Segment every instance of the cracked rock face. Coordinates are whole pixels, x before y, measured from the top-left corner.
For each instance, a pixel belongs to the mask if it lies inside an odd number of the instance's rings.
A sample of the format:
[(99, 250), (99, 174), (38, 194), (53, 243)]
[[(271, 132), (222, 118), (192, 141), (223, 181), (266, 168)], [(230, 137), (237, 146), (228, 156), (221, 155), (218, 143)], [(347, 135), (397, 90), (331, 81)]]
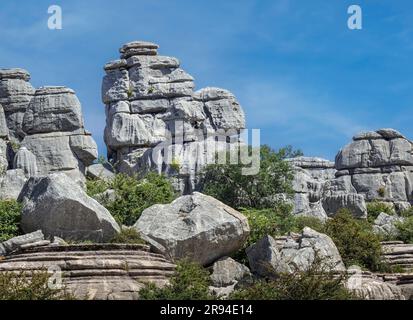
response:
[(413, 143), (395, 129), (381, 129), (376, 131), (360, 133), (353, 137), (353, 141), (341, 149), (338, 153), (334, 163), (318, 158), (301, 157), (289, 160), (295, 169), (295, 178), (293, 184), (295, 194), (294, 205), (296, 214), (318, 217), (322, 219), (328, 216), (333, 216), (340, 208), (349, 208), (357, 218), (366, 218), (367, 214), (366, 203), (377, 200), (390, 203), (399, 211), (410, 207), (413, 200)]
[[(152, 170), (165, 173), (172, 178), (176, 189), (184, 193), (189, 193), (197, 188), (197, 174), (213, 151), (207, 151), (211, 144), (206, 136), (219, 130), (232, 131), (228, 136), (237, 135), (245, 126), (244, 112), (233, 94), (226, 90), (217, 88), (207, 88), (194, 92), (194, 78), (180, 67), (180, 62), (176, 58), (157, 55), (158, 45), (140, 41), (124, 44), (120, 50), (121, 56), (119, 60), (111, 61), (105, 65), (106, 74), (102, 83), (102, 99), (106, 106), (106, 115), (105, 142), (108, 148), (108, 158), (115, 162), (119, 171), (130, 174)], [(171, 171), (171, 159), (161, 159), (153, 152), (161, 147), (172, 154), (173, 159), (178, 165)], [(227, 150), (227, 144), (223, 143), (216, 147), (217, 151)]]
[[(7, 173), (13, 170), (22, 170), (26, 179), (32, 176), (45, 175), (51, 172), (64, 172), (82, 186), (85, 180), (85, 169), (97, 159), (97, 146), (94, 140), (84, 127), (81, 105), (73, 90), (65, 87), (42, 87), (35, 90), (30, 83), (30, 74), (24, 69), (0, 69), (0, 166), (4, 175), (1, 179), (2, 183), (1, 198), (16, 198), (24, 183), (16, 173)], [(3, 190), (3, 184), (8, 181), (13, 181), (11, 190)]]

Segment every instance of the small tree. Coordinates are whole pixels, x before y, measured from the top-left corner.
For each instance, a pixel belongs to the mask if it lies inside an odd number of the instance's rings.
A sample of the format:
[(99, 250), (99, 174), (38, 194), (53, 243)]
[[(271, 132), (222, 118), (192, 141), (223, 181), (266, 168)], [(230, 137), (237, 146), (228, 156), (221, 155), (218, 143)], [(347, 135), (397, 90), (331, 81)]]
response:
[[(257, 175), (242, 175), (243, 164), (213, 164), (206, 166), (203, 171), (203, 192), (214, 197), (232, 207), (237, 208), (243, 207), (260, 209), (270, 207), (270, 201), (276, 194), (286, 194), (291, 195), (293, 191), (292, 186), (293, 172), (291, 167), (288, 162), (284, 161), (286, 158), (302, 154), (298, 151), (293, 151), (291, 147), (282, 148), (277, 152), (273, 151), (270, 147), (264, 145), (260, 147), (260, 169)], [(227, 153), (227, 160), (231, 156)]]

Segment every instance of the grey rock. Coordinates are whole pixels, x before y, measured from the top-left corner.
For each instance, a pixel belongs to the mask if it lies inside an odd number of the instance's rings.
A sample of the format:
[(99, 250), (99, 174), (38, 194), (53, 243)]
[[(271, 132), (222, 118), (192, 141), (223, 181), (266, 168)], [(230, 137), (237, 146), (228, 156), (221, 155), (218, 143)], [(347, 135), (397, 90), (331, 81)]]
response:
[(76, 155), (79, 160), (86, 166), (91, 165), (97, 159), (98, 155), (97, 145), (93, 138), (89, 135), (72, 135), (70, 137), (69, 144), (71, 149)]
[(131, 112), (134, 113), (138, 113), (142, 114), (149, 113), (154, 113), (165, 112), (170, 106), (169, 100), (167, 99), (156, 99), (154, 100), (135, 100), (131, 102)]
[(25, 173), (22, 169), (14, 169), (12, 170), (7, 170), (5, 174), (0, 178), (0, 200), (17, 199), (19, 196), (27, 180)]
[(29, 179), (24, 188), (19, 199), (23, 204), (21, 227), (26, 232), (41, 229), (46, 236), (57, 236), (67, 240), (89, 240), (99, 242), (107, 241), (120, 231), (120, 228), (108, 211), (95, 200), (87, 196), (85, 192), (72, 180), (63, 173), (54, 173), (44, 177), (33, 177)]
[(237, 262), (233, 259), (229, 257), (225, 257), (218, 260), (213, 264), (212, 269), (213, 271), (210, 277), (214, 287), (225, 287), (236, 284), (240, 281), (242, 281), (246, 278), (251, 278), (252, 276), (249, 269), (244, 265)]
[(310, 267), (316, 257), (320, 259), (325, 268), (337, 272), (344, 272), (345, 268), (340, 255), (334, 243), (327, 235), (319, 233), (306, 226), (297, 240), (292, 237), (285, 238), (278, 242), (270, 236), (265, 237), (249, 247), (246, 251), (252, 272), (263, 277), (273, 277), (280, 273), (291, 273), (295, 271), (305, 271)]
[(87, 176), (94, 179), (100, 179), (109, 181), (113, 179), (115, 175), (112, 168), (108, 165), (100, 164), (93, 164), (87, 168)]
[(83, 120), (80, 103), (73, 90), (65, 87), (43, 87), (36, 90), (35, 94), (28, 107), (24, 116), (23, 123), (23, 130), (28, 134), (58, 132), (70, 132), (78, 129), (83, 128)]
[(396, 226), (397, 223), (402, 223), (405, 219), (396, 215), (390, 215), (383, 212), (378, 215), (379, 216), (375, 219), (373, 227), (374, 232), (380, 235), (384, 236), (393, 237), (397, 236), (399, 232)]
[(164, 205), (155, 205), (145, 210), (134, 226), (141, 235), (147, 241), (157, 250), (176, 260), (183, 258), (188, 258), (203, 265), (207, 265), (219, 259), (236, 251), (241, 248), (249, 233), (247, 218), (232, 208), (211, 197), (195, 192), (194, 194), (180, 197), (170, 204)]
[(14, 158), (14, 163), (13, 167), (16, 169), (22, 169), (26, 177), (36, 176), (38, 172), (36, 156), (25, 147), (21, 147), (16, 154)]
[(7, 125), (7, 123), (5, 115), (4, 110), (1, 104), (0, 105), (0, 138), (3, 139), (8, 138), (9, 132)]
[(44, 240), (44, 236), (41, 230), (37, 230), (37, 231), (20, 236), (15, 237), (8, 240), (4, 242), (0, 243), (0, 256), (5, 256), (13, 252), (20, 250), (22, 246)]
[(334, 216), (340, 209), (345, 208), (349, 209), (355, 217), (360, 218), (367, 218), (367, 209), (363, 195), (358, 194), (354, 193), (347, 194), (341, 193), (337, 193), (327, 196), (325, 196), (322, 201), (324, 209), (328, 216)]

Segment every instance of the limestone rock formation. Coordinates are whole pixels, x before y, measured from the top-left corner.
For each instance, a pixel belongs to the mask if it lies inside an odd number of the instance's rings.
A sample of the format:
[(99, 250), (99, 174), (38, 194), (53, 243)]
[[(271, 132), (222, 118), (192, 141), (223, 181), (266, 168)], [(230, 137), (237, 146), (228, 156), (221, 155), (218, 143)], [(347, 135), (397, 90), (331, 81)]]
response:
[(174, 260), (178, 260), (182, 258), (189, 258), (203, 265), (207, 265), (240, 249), (250, 233), (247, 218), (234, 209), (211, 197), (196, 192), (192, 195), (183, 196), (166, 205), (155, 205), (145, 210), (134, 226), (141, 235), (143, 239), (152, 245), (156, 250), (165, 254)]
[(23, 204), (21, 226), (24, 232), (28, 233), (36, 230), (42, 230), (45, 236), (57, 236), (67, 240), (89, 240), (97, 242), (109, 241), (120, 229), (118, 225), (107, 209), (86, 194), (85, 191), (64, 173), (55, 173), (42, 177), (31, 177), (24, 186), (19, 199)]
[(249, 247), (246, 251), (251, 269), (254, 274), (272, 277), (279, 273), (291, 273), (295, 271), (304, 271), (309, 268), (316, 258), (320, 259), (326, 270), (341, 272), (346, 270), (340, 255), (336, 247), (331, 238), (324, 234), (319, 233), (306, 226), (298, 238), (294, 238), (293, 236), (283, 237), (276, 240), (270, 236), (266, 236), (257, 242)]
[(92, 164), (97, 157), (97, 146), (90, 134), (84, 128), (84, 123), (80, 103), (73, 90), (65, 87), (42, 87), (38, 89), (34, 89), (29, 82), (30, 76), (26, 70), (20, 69), (0, 69), (0, 125), (0, 166), (3, 171), (14, 169), (22, 169), (27, 177), (39, 175), (45, 175), (51, 172), (60, 171), (64, 172), (80, 184), (84, 184), (86, 167)]
[(245, 120), (243, 111), (233, 94), (226, 90), (217, 88), (207, 88), (194, 92), (194, 79), (180, 67), (180, 62), (175, 58), (157, 55), (158, 44), (136, 41), (124, 45), (120, 50), (122, 58), (105, 64), (106, 75), (102, 84), (102, 99), (106, 106), (106, 116), (105, 141), (108, 148), (108, 158), (113, 160), (119, 171), (130, 174), (154, 170), (168, 174), (173, 181), (176, 189), (184, 193), (190, 193), (197, 188), (197, 174), (210, 157), (214, 158), (214, 152), (228, 149), (226, 140), (217, 146), (212, 144), (209, 135), (227, 137), (237, 135), (239, 131), (245, 127)]
[(62, 287), (78, 299), (103, 300), (134, 300), (139, 299), (139, 290), (144, 287), (145, 283), (151, 282), (158, 286), (162, 286), (168, 283), (168, 279), (174, 272), (176, 266), (161, 255), (149, 252), (149, 247), (144, 245), (101, 244), (103, 245), (81, 245), (49, 246), (24, 250), (18, 254), (11, 255), (0, 261), (0, 272), (29, 272), (43, 270), (62, 271)]
[(93, 179), (100, 179), (109, 181), (113, 179), (115, 175), (112, 168), (110, 166), (101, 164), (93, 164), (87, 168), (87, 176)]
[(295, 192), (294, 205), (294, 213), (299, 214), (318, 217), (323, 219), (327, 216), (333, 216), (340, 208), (349, 208), (357, 218), (367, 218), (367, 212), (366, 203), (375, 200), (388, 202), (399, 211), (410, 207), (413, 202), (413, 143), (395, 129), (382, 129), (375, 131), (360, 133), (354, 136), (352, 142), (341, 149), (337, 155), (334, 163), (319, 158), (301, 157), (287, 160), (294, 166), (295, 176), (293, 187)]
[(413, 244), (405, 244), (400, 241), (388, 241), (386, 242), (382, 242), (383, 257), (385, 262), (391, 266), (400, 268), (408, 272), (413, 272)]
[(396, 238), (399, 233), (398, 229), (397, 228), (397, 223), (401, 223), (406, 219), (397, 215), (390, 215), (383, 212), (379, 214), (379, 215), (375, 220), (373, 226), (373, 231), (377, 234), (385, 237)]
[(37, 230), (37, 231), (20, 236), (15, 237), (1, 243), (0, 244), (0, 256), (5, 256), (10, 254), (21, 249), (24, 245), (35, 243), (44, 240), (44, 235), (41, 230)]
[(212, 267), (212, 273), (210, 277), (212, 284), (210, 289), (216, 296), (221, 297), (226, 297), (235, 290), (236, 286), (240, 284), (244, 284), (252, 281), (253, 277), (249, 269), (244, 265), (235, 261), (235, 260), (229, 257), (223, 257), (215, 262)]
[(383, 279), (367, 271), (360, 272), (358, 269), (356, 270), (349, 268), (348, 273), (349, 277), (345, 285), (348, 289), (354, 293), (359, 297), (364, 300), (405, 300), (405, 296), (404, 296), (401, 288), (396, 285), (392, 283), (383, 281)]

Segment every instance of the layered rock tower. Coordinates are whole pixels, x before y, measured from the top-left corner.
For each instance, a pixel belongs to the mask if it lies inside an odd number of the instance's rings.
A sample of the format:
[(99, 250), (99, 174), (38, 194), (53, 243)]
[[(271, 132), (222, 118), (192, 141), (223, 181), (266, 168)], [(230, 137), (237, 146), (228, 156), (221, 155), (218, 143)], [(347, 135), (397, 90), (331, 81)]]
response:
[[(158, 45), (149, 42), (135, 41), (126, 44), (120, 49), (121, 59), (107, 63), (104, 68), (106, 72), (102, 86), (102, 98), (106, 108), (106, 117), (105, 142), (108, 148), (108, 158), (114, 161), (119, 171), (131, 174), (155, 169), (169, 175), (172, 179), (177, 189), (184, 193), (189, 193), (197, 188), (197, 174), (207, 161), (215, 156), (214, 147), (216, 151), (225, 150), (228, 146), (228, 139), (220, 139), (220, 144), (215, 144), (216, 135), (234, 136), (245, 127), (244, 112), (233, 94), (226, 90), (217, 88), (207, 88), (194, 92), (194, 78), (180, 67), (180, 62), (176, 58), (157, 55)], [(166, 154), (172, 155), (165, 162)], [(163, 150), (157, 154), (158, 148)]]
[(3, 174), (1, 179), (0, 198), (17, 198), (18, 194), (26, 179), (31, 176), (47, 174), (51, 172), (62, 171), (79, 183), (84, 183), (86, 167), (92, 164), (97, 157), (97, 146), (90, 133), (85, 130), (80, 103), (73, 90), (66, 87), (42, 87), (36, 90), (30, 83), (30, 74), (24, 69), (0, 69), (0, 165)]

